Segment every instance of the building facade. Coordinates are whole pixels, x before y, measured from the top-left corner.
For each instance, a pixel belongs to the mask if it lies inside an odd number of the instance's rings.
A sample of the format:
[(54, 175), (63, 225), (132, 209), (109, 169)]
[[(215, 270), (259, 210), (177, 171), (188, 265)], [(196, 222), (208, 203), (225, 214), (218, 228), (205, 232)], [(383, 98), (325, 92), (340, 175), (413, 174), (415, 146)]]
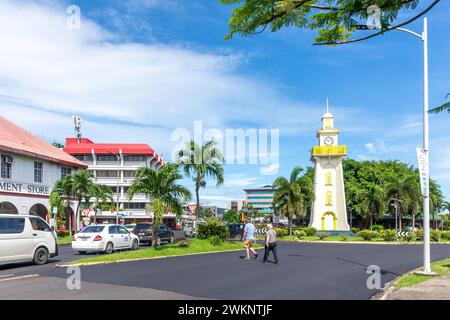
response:
[[(95, 216), (97, 223), (106, 222), (114, 223), (118, 214), (122, 223), (152, 222), (153, 215), (148, 209), (148, 205), (151, 199), (143, 194), (137, 194), (130, 200), (127, 194), (128, 189), (133, 182), (137, 169), (141, 167), (149, 167), (157, 169), (165, 165), (163, 160), (148, 144), (110, 144), (96, 143), (86, 138), (79, 139), (75, 138), (67, 138), (64, 151), (87, 165), (87, 170), (92, 173), (96, 183), (102, 184), (112, 187), (114, 202), (118, 201), (118, 212), (114, 209), (109, 211), (105, 211)], [(85, 222), (92, 222), (94, 213), (88, 211), (84, 216)], [(175, 216), (169, 214), (166, 218), (171, 219)]]
[(268, 214), (274, 214), (273, 203), (274, 190), (271, 185), (267, 185), (259, 188), (252, 188), (244, 189), (246, 200), (245, 198), (245, 203), (251, 205), (254, 209), (261, 213)]
[(313, 147), (311, 155), (311, 161), (315, 164), (314, 187), (314, 198), (312, 206), (310, 225), (318, 230), (341, 231), (349, 231), (349, 225), (347, 219), (347, 215), (343, 174), (342, 161), (346, 154), (346, 146), (338, 143), (339, 130), (334, 128), (334, 118), (332, 114), (328, 112), (322, 116), (322, 128), (317, 131), (318, 145)]
[(235, 212), (242, 210), (246, 203), (245, 200), (231, 200), (229, 203), (229, 208), (232, 210), (237, 211)]
[[(31, 214), (40, 216), (49, 222), (51, 216), (49, 200), (49, 196), (56, 181), (69, 174), (88, 167), (85, 164), (4, 118), (0, 116), (0, 214)], [(74, 215), (77, 203), (72, 200), (71, 207), (66, 208), (66, 216)]]

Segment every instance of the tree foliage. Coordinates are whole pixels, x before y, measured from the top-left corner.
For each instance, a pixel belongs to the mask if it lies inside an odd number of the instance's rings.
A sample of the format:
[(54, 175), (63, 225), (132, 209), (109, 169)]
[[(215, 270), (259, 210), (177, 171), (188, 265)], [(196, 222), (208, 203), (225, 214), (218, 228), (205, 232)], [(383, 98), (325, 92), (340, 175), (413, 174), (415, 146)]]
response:
[[(415, 12), (415, 16), (407, 20), (396, 22), (402, 17), (417, 8), (420, 0), (295, 0), (218, 0), (225, 5), (233, 5), (233, 10), (229, 22), (229, 34), (224, 38), (229, 39), (235, 34), (247, 36), (263, 32), (267, 29), (273, 32), (285, 27), (295, 27), (303, 29), (317, 30), (318, 36), (314, 39), (317, 44), (337, 44), (346, 42), (359, 29), (367, 27), (367, 21), (373, 18), (375, 4), (379, 8), (381, 13), (379, 19), (380, 29), (373, 33), (369, 37), (375, 36), (405, 25), (421, 16), (437, 4), (439, 0), (432, 1), (427, 8), (420, 12)], [(358, 37), (349, 41), (359, 41)]]

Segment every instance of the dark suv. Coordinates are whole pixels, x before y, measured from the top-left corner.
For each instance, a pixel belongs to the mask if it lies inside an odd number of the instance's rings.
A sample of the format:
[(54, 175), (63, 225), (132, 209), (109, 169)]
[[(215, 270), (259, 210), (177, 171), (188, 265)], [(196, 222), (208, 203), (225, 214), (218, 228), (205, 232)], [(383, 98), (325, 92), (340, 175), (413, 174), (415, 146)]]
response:
[(230, 234), (230, 238), (240, 241), (243, 239), (244, 229), (244, 225), (242, 224), (228, 224), (227, 227)]
[[(140, 223), (135, 226), (132, 232), (138, 236), (141, 243), (147, 243), (152, 246), (152, 223)], [(157, 234), (157, 245), (160, 245), (163, 240), (169, 243), (173, 242), (174, 238), (174, 234), (172, 230), (165, 225), (161, 223)]]

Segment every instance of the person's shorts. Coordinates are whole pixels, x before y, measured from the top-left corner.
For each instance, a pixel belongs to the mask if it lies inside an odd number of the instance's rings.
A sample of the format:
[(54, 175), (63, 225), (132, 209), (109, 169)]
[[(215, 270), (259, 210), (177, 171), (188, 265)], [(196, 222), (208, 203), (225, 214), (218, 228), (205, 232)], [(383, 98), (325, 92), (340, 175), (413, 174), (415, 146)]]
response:
[(243, 247), (247, 249), (251, 248), (253, 246), (254, 242), (254, 240), (245, 240), (243, 244)]

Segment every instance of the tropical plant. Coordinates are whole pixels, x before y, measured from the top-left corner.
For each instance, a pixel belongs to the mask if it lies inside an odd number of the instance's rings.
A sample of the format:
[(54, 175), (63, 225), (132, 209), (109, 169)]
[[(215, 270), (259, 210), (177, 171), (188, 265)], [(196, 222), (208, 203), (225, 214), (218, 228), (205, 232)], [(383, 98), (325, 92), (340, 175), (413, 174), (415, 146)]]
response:
[(370, 225), (372, 227), (374, 219), (377, 220), (383, 218), (386, 207), (385, 195), (383, 189), (379, 186), (375, 184), (371, 184), (367, 189), (362, 189), (357, 192), (356, 199), (359, 203), (356, 207), (356, 212), (359, 212), (361, 216), (366, 215), (366, 228), (370, 222)]
[(183, 202), (191, 198), (191, 194), (189, 190), (177, 182), (183, 177), (178, 171), (177, 167), (172, 164), (168, 164), (159, 169), (147, 167), (142, 167), (137, 170), (134, 181), (128, 190), (128, 196), (130, 200), (138, 193), (146, 194), (151, 200), (149, 208), (153, 212), (152, 235), (152, 246), (157, 246), (157, 232), (164, 214), (168, 209), (179, 215), (183, 212)]
[(230, 223), (235, 224), (237, 224), (241, 222), (241, 215), (237, 212), (233, 210), (227, 210), (223, 216), (223, 220)]
[(193, 140), (187, 143), (184, 149), (180, 150), (178, 153), (177, 165), (180, 165), (186, 176), (192, 177), (195, 184), (195, 190), (197, 210), (200, 208), (200, 199), (199, 194), (200, 188), (204, 188), (206, 185), (206, 179), (211, 178), (215, 180), (218, 187), (224, 183), (224, 169), (223, 171), (224, 158), (215, 141), (211, 140), (200, 146)]
[(90, 191), (89, 192), (91, 198), (94, 198), (93, 206), (94, 216), (94, 223), (96, 223), (97, 213), (102, 210), (107, 203), (109, 200), (109, 202), (113, 202), (113, 195), (112, 191), (110, 187), (105, 185), (99, 184), (94, 183), (91, 187)]
[(90, 195), (94, 184), (94, 180), (92, 174), (85, 170), (81, 170), (72, 175), (72, 191), (74, 196), (77, 200), (76, 217), (76, 229), (78, 232), (79, 228), (81, 206), (82, 202), (89, 205)]
[[(450, 113), (450, 102), (447, 102), (443, 104), (442, 105), (437, 107), (430, 110), (428, 111), (431, 113), (438, 113), (442, 112), (446, 110)], [(450, 93), (449, 92), (446, 96), (447, 99), (450, 95)]]
[(358, 232), (359, 236), (363, 238), (363, 240), (370, 241), (374, 240), (379, 235), (378, 232), (370, 230), (362, 230)]
[(280, 214), (288, 219), (289, 235), (292, 235), (292, 220), (295, 218), (305, 217), (308, 204), (312, 199), (312, 182), (309, 177), (300, 175), (303, 170), (300, 166), (296, 166), (291, 173), (289, 180), (284, 177), (279, 177), (274, 181), (273, 186), (275, 190), (273, 200), (274, 207)]
[[(71, 200), (74, 196), (73, 185), (73, 175), (66, 175), (61, 179), (55, 182), (55, 184), (51, 192), (50, 196), (52, 209), (57, 206), (58, 210), (58, 214), (65, 215), (66, 210), (70, 210), (71, 206)], [(72, 218), (72, 214), (68, 214), (68, 219), (69, 235), (72, 236), (73, 224)], [(59, 213), (59, 211), (60, 210), (63, 212)]]

